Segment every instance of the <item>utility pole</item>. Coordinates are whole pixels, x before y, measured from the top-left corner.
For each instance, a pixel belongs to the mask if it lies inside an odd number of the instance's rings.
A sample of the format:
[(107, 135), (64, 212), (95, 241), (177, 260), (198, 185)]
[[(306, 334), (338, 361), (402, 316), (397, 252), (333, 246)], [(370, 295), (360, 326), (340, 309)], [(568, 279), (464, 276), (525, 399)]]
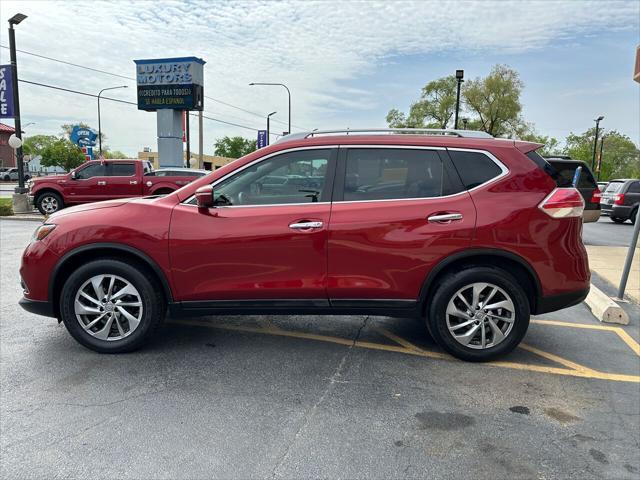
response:
[(97, 102), (98, 124), (99, 130), (98, 134), (99, 148), (99, 154), (102, 158), (102, 146), (101, 123), (101, 116), (100, 101), (101, 95), (104, 91), (118, 89), (123, 88), (127, 88), (127, 85), (123, 85), (121, 86), (117, 86), (113, 87), (105, 88), (99, 91), (97, 98)]
[(600, 116), (594, 120), (596, 123), (595, 132), (595, 136), (593, 150), (593, 154), (591, 167), (592, 171), (595, 167), (595, 160), (596, 156), (597, 146), (599, 131), (599, 125), (600, 121), (604, 119), (604, 116)]
[(284, 87), (287, 91), (288, 95), (288, 134), (292, 133), (291, 132), (291, 94), (289, 88), (285, 84), (279, 83), (252, 82), (248, 85), (253, 86), (257, 85), (266, 86), (280, 86)]
[(198, 113), (199, 133), (199, 154), (198, 152), (199, 163), (198, 168), (202, 169), (204, 168), (203, 153), (203, 113), (200, 109)]
[(460, 104), (460, 97), (461, 85), (463, 81), (464, 75), (464, 70), (456, 70), (457, 89), (456, 102), (455, 114), (454, 125), (454, 129), (458, 129), (459, 108)]

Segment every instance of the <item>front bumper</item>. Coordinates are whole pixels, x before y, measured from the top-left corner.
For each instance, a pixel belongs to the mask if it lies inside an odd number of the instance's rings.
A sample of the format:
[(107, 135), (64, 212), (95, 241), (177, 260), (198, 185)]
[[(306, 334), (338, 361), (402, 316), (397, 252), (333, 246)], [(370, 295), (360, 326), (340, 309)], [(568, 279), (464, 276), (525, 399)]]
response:
[(48, 301), (42, 301), (32, 300), (24, 297), (19, 300), (19, 304), (22, 308), (28, 312), (43, 316), (50, 317), (56, 317), (52, 303)]

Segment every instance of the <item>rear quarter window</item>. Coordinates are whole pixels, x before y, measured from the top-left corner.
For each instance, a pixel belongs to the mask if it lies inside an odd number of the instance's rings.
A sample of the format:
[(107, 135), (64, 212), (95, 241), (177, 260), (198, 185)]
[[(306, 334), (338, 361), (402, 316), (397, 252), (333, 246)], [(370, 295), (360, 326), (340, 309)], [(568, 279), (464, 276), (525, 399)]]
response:
[(489, 181), (498, 176), (502, 173), (502, 169), (490, 158), (485, 154), (480, 152), (449, 150), (449, 154), (460, 177), (466, 189), (471, 189)]

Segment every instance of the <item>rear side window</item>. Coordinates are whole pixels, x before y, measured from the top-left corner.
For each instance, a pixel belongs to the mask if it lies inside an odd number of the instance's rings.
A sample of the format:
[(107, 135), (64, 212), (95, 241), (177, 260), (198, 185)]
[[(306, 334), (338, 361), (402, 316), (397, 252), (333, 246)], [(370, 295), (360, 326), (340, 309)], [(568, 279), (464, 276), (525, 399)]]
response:
[(628, 193), (640, 193), (640, 182), (635, 182), (631, 184), (628, 189)]
[(344, 181), (344, 201), (355, 201), (397, 199), (438, 197), (443, 195), (443, 176), (444, 172), (442, 162), (437, 152), (418, 149), (355, 148), (347, 150), (346, 163), (346, 175)]
[(502, 173), (502, 169), (492, 160), (485, 154), (478, 152), (449, 150), (449, 154), (453, 162), (455, 167), (459, 174), (463, 183), (468, 190), (480, 185), (498, 176)]
[(108, 165), (107, 171), (109, 176), (133, 176), (135, 173), (135, 165), (132, 163), (113, 163)]

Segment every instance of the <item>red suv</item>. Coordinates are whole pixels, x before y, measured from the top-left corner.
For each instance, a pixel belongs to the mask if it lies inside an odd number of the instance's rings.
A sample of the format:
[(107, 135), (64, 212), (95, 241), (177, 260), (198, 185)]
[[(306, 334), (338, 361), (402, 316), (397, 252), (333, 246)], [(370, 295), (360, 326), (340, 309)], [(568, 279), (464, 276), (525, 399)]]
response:
[(30, 312), (59, 318), (80, 344), (100, 352), (126, 352), (142, 346), (162, 322), (168, 308), (172, 316), (223, 314), (359, 314), (422, 318), (434, 339), (451, 354), (470, 361), (487, 360), (511, 351), (525, 335), (530, 316), (578, 304), (588, 294), (590, 274), (581, 235), (584, 200), (576, 189), (556, 186), (553, 169), (535, 150), (539, 144), (488, 137), (476, 132), (451, 131), (349, 132), (298, 133), (231, 163), (165, 197), (108, 201), (73, 207), (52, 215), (36, 232), (23, 257), (20, 271), (25, 295), (20, 304)]

